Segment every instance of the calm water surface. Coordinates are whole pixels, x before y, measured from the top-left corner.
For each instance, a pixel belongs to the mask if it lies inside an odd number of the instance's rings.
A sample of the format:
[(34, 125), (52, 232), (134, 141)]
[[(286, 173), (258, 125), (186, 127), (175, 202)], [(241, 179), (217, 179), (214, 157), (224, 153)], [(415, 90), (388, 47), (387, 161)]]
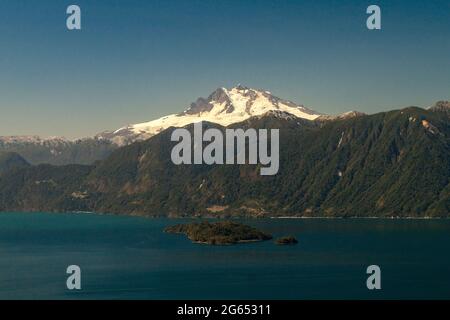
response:
[[(271, 219), (242, 221), (277, 236), (295, 235), (300, 243), (296, 246), (278, 246), (271, 242), (251, 243), (221, 247), (193, 244), (183, 236), (162, 233), (163, 227), (188, 220), (159, 219), (85, 214), (1, 213), (0, 218), (0, 299), (341, 299), (350, 298), (365, 299), (450, 298), (450, 220), (298, 219)], [(82, 270), (82, 290), (77, 292), (68, 291), (65, 286), (67, 265), (78, 264)], [(374, 292), (366, 289), (366, 266), (378, 264), (382, 270), (382, 290)]]

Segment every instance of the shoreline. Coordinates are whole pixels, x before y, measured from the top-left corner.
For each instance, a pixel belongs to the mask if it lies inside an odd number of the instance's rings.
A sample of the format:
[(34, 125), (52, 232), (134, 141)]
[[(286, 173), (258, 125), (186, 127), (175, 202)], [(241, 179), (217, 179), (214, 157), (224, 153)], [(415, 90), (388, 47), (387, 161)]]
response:
[(130, 214), (110, 213), (87, 211), (56, 212), (50, 211), (0, 211), (0, 216), (3, 214), (40, 214), (63, 215), (84, 215), (107, 216), (130, 217), (138, 218), (155, 219), (182, 220), (180, 219), (199, 220), (256, 220), (254, 221), (271, 219), (275, 220), (292, 219), (302, 219), (309, 220), (307, 219), (328, 220), (349, 220), (353, 219), (370, 220), (450, 220), (450, 217), (432, 217), (428, 216), (424, 217), (410, 216), (383, 217), (373, 216), (358, 216), (346, 217), (338, 216), (334, 217), (324, 216), (272, 216), (262, 217), (246, 216), (224, 217), (202, 216), (156, 216), (144, 215)]
[(385, 217), (369, 216), (365, 216), (357, 217), (359, 216), (349, 217), (317, 217), (289, 216), (281, 216), (279, 217), (266, 217), (269, 219), (342, 219), (340, 220), (354, 219), (387, 220), (446, 220), (450, 219), (450, 217), (412, 217), (407, 216), (403, 217)]
[[(234, 243), (230, 243), (220, 244), (216, 246), (224, 246), (240, 244), (247, 243), (259, 242), (263, 242), (265, 240), (254, 239), (256, 240), (241, 240), (237, 241)], [(191, 243), (196, 244), (208, 245), (212, 245), (211, 243), (203, 241), (193, 241), (192, 239), (188, 238), (191, 242)], [(173, 233), (176, 234), (181, 234), (179, 233)]]

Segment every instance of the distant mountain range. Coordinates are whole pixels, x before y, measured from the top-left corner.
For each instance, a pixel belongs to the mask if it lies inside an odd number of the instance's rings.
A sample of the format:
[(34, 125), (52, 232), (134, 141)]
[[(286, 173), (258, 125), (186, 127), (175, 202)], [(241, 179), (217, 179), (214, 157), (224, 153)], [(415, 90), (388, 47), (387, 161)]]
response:
[[(272, 100), (259, 91), (246, 100), (226, 97), (219, 90), (207, 99), (198, 101), (182, 114), (140, 125), (129, 126), (98, 138), (98, 142), (123, 137), (126, 145), (116, 148), (108, 157), (91, 165), (75, 165), (60, 166), (46, 165), (30, 166), (16, 154), (10, 154), (0, 159), (0, 178), (0, 211), (48, 211), (61, 212), (84, 211), (152, 216), (289, 216), (363, 217), (448, 217), (450, 212), (450, 103), (442, 100), (429, 109), (414, 107), (368, 115), (354, 112), (334, 117), (319, 114), (301, 106), (289, 105), (282, 100)], [(171, 133), (178, 119), (204, 113), (207, 120), (204, 125), (222, 130), (226, 128), (280, 128), (280, 169), (276, 176), (260, 176), (258, 165), (173, 165), (169, 154), (175, 143), (170, 141)], [(270, 108), (263, 108), (258, 101), (271, 101)], [(225, 92), (245, 92), (246, 88), (238, 87)], [(211, 122), (213, 114), (225, 125)], [(188, 121), (186, 128), (193, 131), (193, 125)], [(238, 123), (228, 119), (236, 118), (243, 117)], [(227, 118), (233, 111), (238, 113)]]
[[(225, 126), (243, 121), (255, 116), (260, 116), (268, 112), (283, 112), (303, 119), (314, 120), (319, 118), (326, 119), (333, 119), (334, 117), (321, 114), (305, 107), (286, 100), (281, 99), (264, 90), (256, 90), (239, 85), (230, 89), (220, 88), (216, 90), (206, 98), (199, 98), (183, 112), (166, 116), (152, 121), (126, 126), (113, 131), (106, 131), (98, 134), (93, 137), (74, 140), (57, 137), (44, 139), (37, 136), (10, 136), (0, 137), (0, 152), (16, 152), (20, 154), (28, 161), (33, 164), (47, 163), (56, 165), (75, 164), (91, 164), (95, 161), (105, 159), (114, 150), (121, 146), (147, 139), (170, 127), (181, 127), (202, 120)], [(345, 117), (357, 115), (357, 112), (348, 112), (337, 117)]]
[(0, 138), (0, 152), (14, 152), (19, 154), (32, 164), (39, 164), (46, 163), (55, 165), (78, 164), (91, 164), (96, 161), (104, 159), (111, 154), (111, 152), (119, 147), (111, 141), (92, 138), (79, 139), (74, 141), (63, 138), (50, 138), (44, 139), (37, 136), (4, 136)]

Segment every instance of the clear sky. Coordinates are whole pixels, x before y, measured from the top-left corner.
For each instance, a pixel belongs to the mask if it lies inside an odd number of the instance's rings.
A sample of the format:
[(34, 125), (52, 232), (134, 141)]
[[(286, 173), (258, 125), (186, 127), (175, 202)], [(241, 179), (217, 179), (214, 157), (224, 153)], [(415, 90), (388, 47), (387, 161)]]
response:
[[(199, 96), (207, 96), (218, 87), (229, 87), (239, 84), (269, 90), (274, 94), (322, 112), (334, 114), (354, 109), (370, 113), (412, 105), (427, 106), (441, 99), (450, 99), (450, 0), (415, 1), (307, 0), (92, 0), (0, 0), (0, 135), (29, 135), (83, 137), (131, 123), (147, 121), (167, 114), (181, 111)], [(382, 31), (369, 31), (366, 27), (366, 7), (371, 4), (380, 5), (382, 12)], [(66, 7), (71, 4), (80, 5), (82, 12), (82, 31), (66, 30)]]

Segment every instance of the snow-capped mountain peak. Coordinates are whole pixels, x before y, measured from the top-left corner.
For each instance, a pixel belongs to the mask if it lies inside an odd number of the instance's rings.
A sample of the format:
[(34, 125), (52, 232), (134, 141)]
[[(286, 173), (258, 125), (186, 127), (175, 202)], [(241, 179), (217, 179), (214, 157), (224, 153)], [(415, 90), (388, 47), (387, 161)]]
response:
[(173, 114), (151, 121), (127, 126), (119, 129), (113, 132), (105, 132), (98, 135), (97, 137), (111, 140), (119, 145), (126, 144), (133, 141), (146, 139), (170, 127), (182, 127), (195, 122), (206, 121), (219, 124), (224, 126), (243, 121), (251, 117), (260, 116), (266, 113), (273, 111), (287, 112), (297, 117), (312, 120), (317, 118), (322, 115), (305, 107), (283, 99), (273, 96), (270, 92), (263, 90), (258, 90), (239, 85), (230, 89), (224, 88), (218, 88), (206, 98), (199, 98), (194, 102), (184, 111), (178, 114)]

